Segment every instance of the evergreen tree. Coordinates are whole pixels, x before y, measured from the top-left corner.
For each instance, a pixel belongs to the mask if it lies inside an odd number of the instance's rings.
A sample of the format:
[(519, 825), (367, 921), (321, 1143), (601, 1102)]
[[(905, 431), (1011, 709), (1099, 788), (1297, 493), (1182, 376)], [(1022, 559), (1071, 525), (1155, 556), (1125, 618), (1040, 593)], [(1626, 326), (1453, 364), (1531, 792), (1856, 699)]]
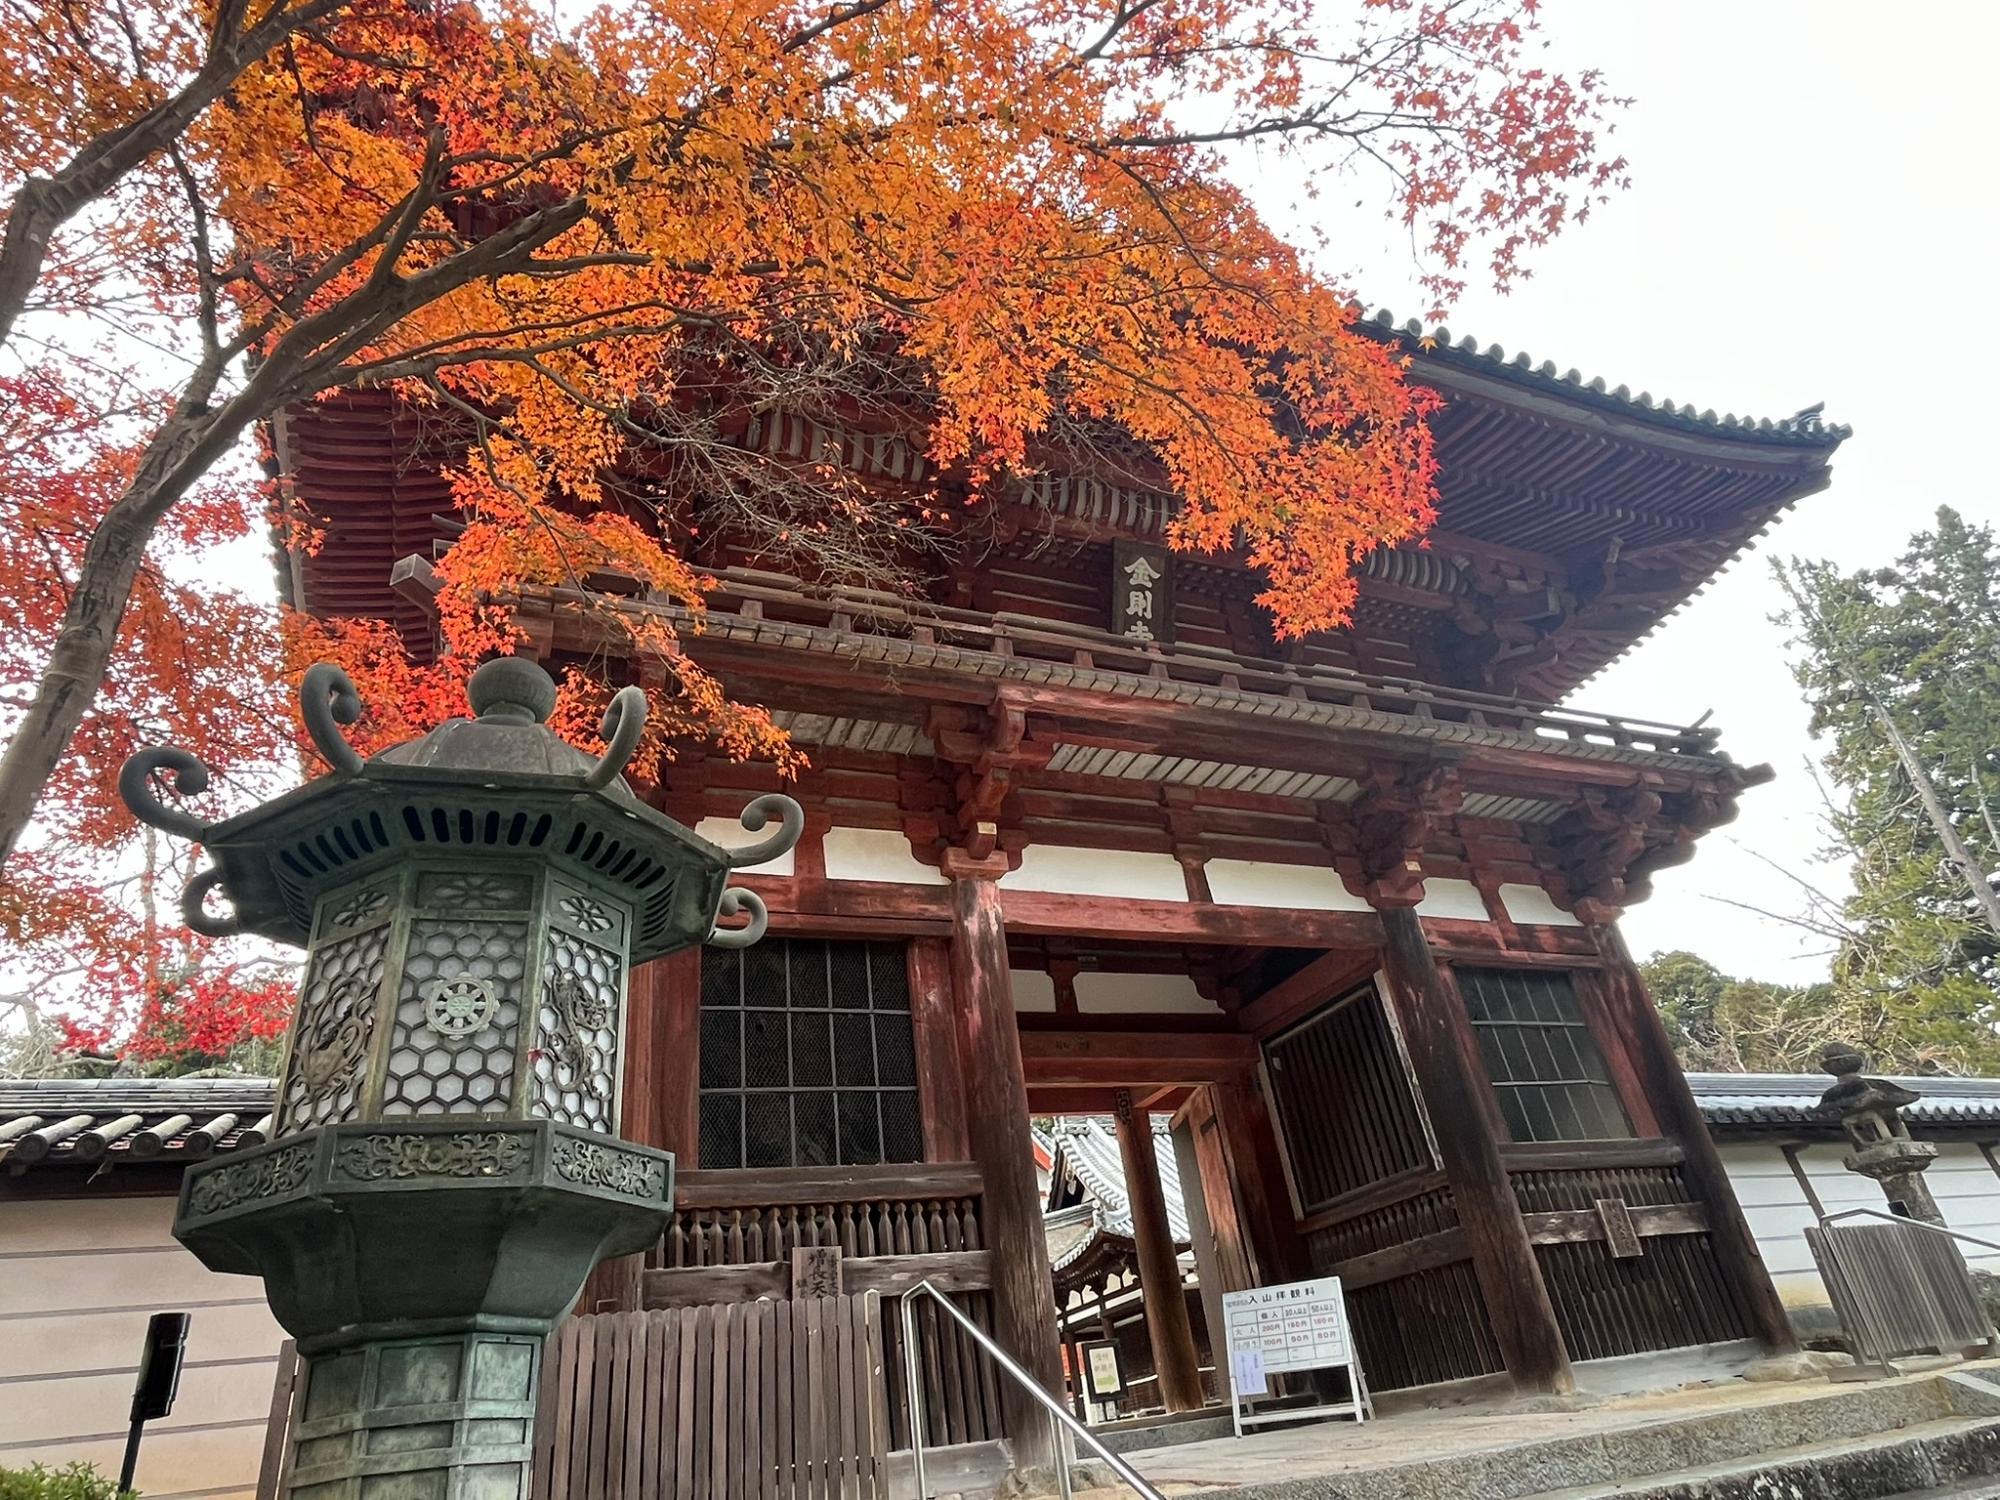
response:
[(1873, 1020), (1874, 1033), (1851, 1036), (1889, 1068), (2000, 1071), (2000, 899), (1992, 877), (2000, 865), (2000, 745), (2000, 555), (1993, 532), (1941, 507), (1933, 527), (1916, 535), (1894, 567), (1843, 573), (1828, 563), (1797, 560), (1776, 567), (1794, 607), (1784, 616), (1803, 652), (1793, 668), (1812, 708), (1812, 731), (1826, 743), (1825, 766), (1849, 800), (1829, 815), (1834, 856), (1852, 859), (1855, 891), (1842, 910), (1842, 939), (1832, 978), (1840, 1009)]

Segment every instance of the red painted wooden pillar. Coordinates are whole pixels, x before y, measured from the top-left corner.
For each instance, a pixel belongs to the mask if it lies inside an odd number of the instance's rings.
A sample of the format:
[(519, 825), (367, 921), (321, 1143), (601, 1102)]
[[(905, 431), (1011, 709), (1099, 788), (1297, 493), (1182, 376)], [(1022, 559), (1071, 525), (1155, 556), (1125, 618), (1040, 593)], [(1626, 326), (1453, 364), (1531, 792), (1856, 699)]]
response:
[[(675, 1152), (677, 1171), (694, 1167), (697, 1146), (699, 1021), (699, 948), (691, 948), (633, 969), (628, 979), (626, 1031), (619, 1134), (632, 1142)], [(636, 1310), (642, 1305), (643, 1254), (603, 1262), (593, 1270), (577, 1303), (577, 1312)]]
[[(1005, 870), (1004, 858), (975, 862), (948, 850), (945, 869), (953, 878), (950, 956), (967, 1145), (984, 1178), (983, 1227), (992, 1258), (995, 1333), (1000, 1344), (1059, 1402), (1064, 1395), (1052, 1274), (1044, 1234), (1021, 1051), (1010, 984), (1004, 926), (995, 878)], [(1051, 1418), (1011, 1380), (1002, 1380), (1016, 1466), (1041, 1469), (1053, 1463), (1057, 1451)]]
[(1146, 1321), (1162, 1403), (1170, 1414), (1201, 1409), (1204, 1403), (1199, 1363), (1162, 1186), (1149, 1111), (1135, 1108), (1130, 1091), (1120, 1089), (1116, 1095), (1115, 1124), (1127, 1188)]
[(1603, 961), (1600, 983), (1605, 1008), (1663, 1130), (1680, 1142), (1684, 1157), (1682, 1168), (1690, 1187), (1707, 1208), (1711, 1241), (1722, 1269), (1749, 1312), (1755, 1334), (1774, 1355), (1798, 1352), (1799, 1342), (1749, 1229), (1719, 1153), (1677, 1059), (1656, 1006), (1617, 928), (1607, 924), (1588, 929)]
[(1534, 1392), (1568, 1392), (1575, 1386), (1555, 1313), (1494, 1133), (1478, 1101), (1488, 1084), (1474, 1074), (1461, 1037), (1466, 1024), (1457, 996), (1436, 964), (1413, 906), (1393, 905), (1379, 908), (1384, 934), (1383, 963), (1412, 1067), (1431, 1125), (1497, 1344), (1516, 1386)]

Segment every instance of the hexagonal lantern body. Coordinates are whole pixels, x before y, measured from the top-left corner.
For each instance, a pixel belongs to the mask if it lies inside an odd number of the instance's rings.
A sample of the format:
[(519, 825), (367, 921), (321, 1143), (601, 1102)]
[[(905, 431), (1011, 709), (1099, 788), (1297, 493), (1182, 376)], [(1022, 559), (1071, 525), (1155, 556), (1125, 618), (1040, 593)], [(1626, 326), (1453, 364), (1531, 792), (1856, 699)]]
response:
[(553, 1120), (604, 1134), (616, 1134), (632, 906), (615, 891), (527, 858), (413, 858), (327, 890), (316, 902), (307, 966), (277, 1102), (276, 1134), (354, 1121), (467, 1115)]
[[(191, 882), (182, 905), (188, 923), (211, 936), (246, 931), (305, 945), (308, 956), (280, 1082), (272, 1141), (189, 1169), (174, 1231), (212, 1269), (263, 1276), (272, 1308), (307, 1357), (301, 1426), (291, 1436), (291, 1490), (325, 1496), (394, 1491), (457, 1496), (476, 1473), (478, 1493), (524, 1497), (541, 1342), (599, 1258), (645, 1249), (671, 1212), (672, 1158), (617, 1139), (628, 965), (701, 941), (740, 947), (762, 935), (762, 903), (725, 885), (731, 868), (766, 860), (795, 842), (804, 819), (790, 798), (760, 797), (743, 815), (753, 832), (777, 814), (780, 830), (752, 848), (726, 852), (637, 800), (618, 776), (644, 724), (644, 694), (621, 691), (602, 727), (610, 748), (600, 760), (573, 749), (545, 727), (555, 686), (534, 663), (507, 658), (481, 666), (468, 688), (475, 714), (362, 761), (336, 728), (360, 712), (345, 674), (323, 664), (306, 673), (303, 716), (332, 773), (246, 814), (209, 827), (157, 799), (156, 778), (199, 792), (207, 773), (184, 751), (142, 751), (120, 773), (121, 794), (143, 820), (202, 842), (214, 865)], [(416, 1454), (381, 1371), (419, 1368), (427, 1447)], [(204, 902), (219, 889), (234, 911), (217, 917)], [(718, 929), (717, 917), (748, 914), (746, 925)]]

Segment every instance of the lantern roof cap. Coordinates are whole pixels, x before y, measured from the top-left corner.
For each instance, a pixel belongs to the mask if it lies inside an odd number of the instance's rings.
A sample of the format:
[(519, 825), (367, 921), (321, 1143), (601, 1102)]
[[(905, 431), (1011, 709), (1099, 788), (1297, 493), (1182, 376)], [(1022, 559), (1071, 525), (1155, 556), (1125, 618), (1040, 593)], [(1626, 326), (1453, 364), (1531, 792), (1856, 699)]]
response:
[[(469, 859), (534, 860), (631, 903), (634, 919), (629, 957), (634, 964), (695, 942), (744, 947), (763, 932), (762, 906), (752, 892), (726, 887), (729, 872), (773, 859), (795, 845), (805, 821), (796, 801), (776, 793), (757, 798), (743, 811), (742, 826), (754, 833), (776, 818), (779, 830), (745, 849), (724, 850), (639, 799), (618, 774), (637, 748), (647, 714), (644, 690), (629, 686), (616, 693), (599, 729), (608, 747), (596, 758), (564, 742), (545, 722), (555, 703), (555, 685), (539, 664), (501, 657), (476, 669), (467, 690), (476, 718), (458, 718), (364, 760), (340, 732), (360, 717), (361, 701), (346, 672), (327, 662), (309, 668), (300, 684), (304, 725), (331, 772), (248, 811), (212, 824), (156, 795), (161, 784), (184, 796), (205, 790), (209, 773), (196, 756), (174, 747), (143, 750), (128, 759), (119, 776), (120, 795), (142, 821), (203, 845), (214, 865), (192, 877), (182, 899), (187, 925), (210, 937), (249, 932), (300, 945), (308, 943), (320, 897), (410, 859), (457, 862)], [(235, 910), (227, 918), (207, 911), (204, 901), (219, 888)], [(716, 917), (748, 915), (746, 926), (717, 927)]]
[[(547, 726), (558, 693), (553, 679), (538, 663), (523, 657), (497, 657), (476, 668), (467, 684), (467, 697), (475, 717), (449, 719), (423, 735), (386, 748), (369, 758), (368, 764), (421, 767), (429, 770), (538, 775), (565, 778), (588, 777), (604, 763), (569, 743)], [(614, 766), (608, 778), (597, 783), (606, 794), (637, 806), (638, 800)]]

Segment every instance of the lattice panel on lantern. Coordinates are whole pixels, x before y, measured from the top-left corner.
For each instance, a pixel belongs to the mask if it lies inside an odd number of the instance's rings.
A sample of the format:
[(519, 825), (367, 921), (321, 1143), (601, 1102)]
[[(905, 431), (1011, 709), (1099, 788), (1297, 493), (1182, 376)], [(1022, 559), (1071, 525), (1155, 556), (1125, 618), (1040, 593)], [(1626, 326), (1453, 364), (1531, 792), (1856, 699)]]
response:
[[(385, 896), (375, 924), (318, 946), (301, 992), (300, 1007), (276, 1128), (281, 1134), (349, 1120), (357, 1116), (368, 1056), (374, 1039), (390, 929), (386, 917), (391, 904)], [(338, 908), (325, 918), (335, 931), (341, 926)], [(355, 895), (375, 894), (370, 888)]]
[(539, 1042), (533, 1064), (535, 1082), (531, 1102), (531, 1114), (610, 1134), (615, 1129), (616, 1082), (613, 1065), (621, 1023), (622, 955), (553, 925), (548, 930), (538, 1016)]
[[(467, 920), (460, 916), (414, 918), (399, 992), (381, 1108), (383, 1117), (502, 1112), (510, 1103), (525, 981), (529, 926), (526, 920)], [(513, 880), (512, 906), (524, 904), (527, 880)], [(453, 880), (472, 881), (488, 877), (454, 876)]]

